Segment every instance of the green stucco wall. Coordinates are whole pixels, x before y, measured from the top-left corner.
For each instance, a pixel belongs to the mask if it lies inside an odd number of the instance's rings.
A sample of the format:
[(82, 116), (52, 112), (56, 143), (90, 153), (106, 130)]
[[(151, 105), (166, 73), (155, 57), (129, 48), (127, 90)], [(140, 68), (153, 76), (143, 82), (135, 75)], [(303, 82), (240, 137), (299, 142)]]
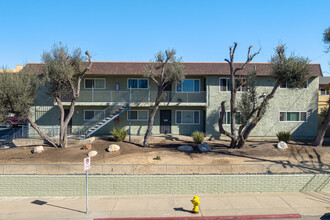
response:
[[(94, 175), (89, 175), (89, 195), (94, 196), (128, 195), (147, 194), (181, 194), (204, 193), (235, 193), (258, 192), (291, 192), (314, 191), (330, 191), (329, 174), (298, 174), (296, 175), (141, 175), (135, 176), (127, 175), (110, 175), (106, 176)], [(81, 196), (85, 195), (85, 175), (0, 175), (0, 196)]]
[[(279, 131), (290, 131), (292, 135), (295, 139), (314, 139), (317, 133), (318, 119), (317, 109), (318, 95), (318, 87), (319, 81), (317, 77), (315, 78), (310, 78), (309, 82), (308, 89), (278, 89), (273, 97), (270, 101), (267, 110), (265, 114), (259, 123), (250, 134), (250, 138), (274, 138)], [(226, 110), (230, 110), (230, 92), (219, 92), (219, 77), (215, 76), (209, 76), (206, 83), (207, 89), (206, 125), (206, 134), (211, 137), (219, 138), (219, 131), (217, 123), (214, 122), (218, 120), (221, 102), (226, 100)], [(308, 111), (308, 117), (307, 122), (279, 122), (279, 111)], [(270, 77), (257, 77), (257, 93), (260, 95), (264, 93), (268, 94), (274, 86), (275, 82), (274, 78)], [(224, 128), (230, 131), (230, 125), (224, 125)], [(239, 100), (241, 96), (238, 92), (237, 99)], [(261, 102), (262, 97), (260, 97)]]
[[(318, 77), (310, 78), (308, 89), (278, 89), (275, 94), (274, 98), (270, 100), (267, 110), (263, 118), (250, 134), (250, 138), (275, 138), (278, 131), (290, 131), (294, 139), (314, 139), (317, 133), (318, 125), (317, 105), (318, 101)], [(179, 103), (173, 106), (161, 106), (159, 110), (172, 110), (172, 134), (190, 135), (194, 130), (205, 131), (208, 137), (220, 138), (217, 121), (219, 116), (220, 105), (222, 101), (226, 101), (226, 110), (229, 110), (230, 92), (219, 92), (219, 76), (196, 76), (195, 79), (200, 79), (200, 88), (202, 92), (206, 88), (206, 103)], [(32, 116), (41, 127), (46, 128), (59, 125), (59, 111), (52, 98), (47, 95), (45, 88), (41, 88), (38, 93), (36, 106), (30, 109)], [(93, 103), (79, 102), (76, 105), (75, 112), (72, 121), (73, 131), (78, 129), (84, 124), (84, 110), (90, 109), (91, 110), (105, 109), (110, 103), (104, 102), (102, 104), (95, 102)], [(175, 125), (175, 110), (200, 110), (200, 125)], [(126, 76), (112, 76), (93, 75), (85, 78), (106, 78), (106, 88), (98, 91), (115, 91), (115, 83), (120, 83), (120, 91), (127, 91), (127, 79), (136, 77)], [(307, 122), (279, 122), (279, 111), (308, 111), (308, 118)], [(127, 111), (120, 116), (119, 123), (111, 122), (95, 133), (94, 135), (108, 135), (114, 127), (124, 127), (128, 129)], [(257, 90), (258, 94), (267, 93), (271, 90), (276, 81), (271, 77), (258, 77), (258, 86)], [(132, 121), (131, 133), (135, 135), (143, 135), (147, 128), (147, 121)], [(152, 134), (160, 134), (160, 114), (158, 110), (156, 115)], [(131, 110), (145, 110), (150, 109), (150, 106), (144, 106), (134, 107), (134, 104)], [(156, 91), (156, 86), (151, 82), (149, 82), (151, 91)], [(82, 85), (82, 93), (87, 91), (84, 87), (84, 79)], [(224, 129), (230, 130), (230, 125), (224, 125)], [(194, 98), (199, 99), (200, 93), (196, 93)], [(240, 99), (241, 95), (239, 92), (236, 98)], [(175, 91), (175, 85), (172, 85), (172, 91)], [(141, 92), (148, 93), (148, 90), (141, 90)], [(151, 98), (155, 93), (151, 92)], [(181, 97), (175, 97), (173, 101)], [(222, 139), (227, 137), (221, 136)]]
[[(172, 127), (171, 125), (172, 134), (176, 134), (191, 135), (191, 133), (197, 130), (202, 132), (204, 128), (204, 111), (205, 111), (203, 107), (160, 107), (156, 115), (154, 120), (154, 124), (152, 132), (154, 134), (160, 134), (160, 110), (171, 110), (171, 119)], [(200, 110), (200, 124), (196, 125), (177, 125), (175, 122), (175, 110)], [(116, 123), (113, 121), (109, 123), (94, 134), (97, 135), (106, 135), (110, 134), (110, 130), (111, 132), (114, 127), (125, 127), (125, 129), (129, 129), (129, 121), (127, 120), (128, 116), (128, 110), (119, 116), (119, 123)], [(96, 107), (76, 107), (75, 114), (73, 118), (73, 122), (72, 123), (74, 128), (77, 128), (83, 124), (84, 114), (84, 110), (90, 109), (91, 110), (97, 110), (103, 108), (95, 106)], [(144, 135), (147, 129), (147, 121), (131, 121), (131, 133), (135, 135)], [(148, 110), (148, 108), (144, 107), (133, 107), (132, 110)]]

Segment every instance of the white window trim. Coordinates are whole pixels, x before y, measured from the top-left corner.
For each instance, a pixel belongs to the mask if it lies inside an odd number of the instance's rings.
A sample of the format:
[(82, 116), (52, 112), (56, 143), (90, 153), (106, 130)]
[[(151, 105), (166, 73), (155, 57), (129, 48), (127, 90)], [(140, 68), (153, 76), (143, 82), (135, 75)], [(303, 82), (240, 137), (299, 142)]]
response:
[[(147, 78), (127, 78), (127, 89), (149, 89), (149, 83), (149, 79)], [(142, 80), (147, 80), (147, 85), (148, 87), (146, 88), (129, 88), (129, 80), (133, 80), (131, 79)], [(139, 84), (140, 83), (137, 83), (137, 87)]]
[[(329, 89), (325, 89), (321, 88), (319, 89), (320, 95), (321, 96), (329, 96), (330, 92), (329, 93)], [(328, 91), (328, 94), (322, 95), (321, 93), (321, 89), (326, 90), (324, 91)]]
[(86, 119), (85, 116), (85, 112), (88, 111), (93, 111), (94, 113), (94, 118), (95, 116), (95, 111), (102, 111), (104, 110), (92, 109), (88, 109), (84, 110), (84, 121), (88, 121), (92, 119)]
[[(228, 85), (230, 78), (224, 77), (220, 77), (219, 80), (219, 92), (222, 93), (228, 93), (231, 91), (227, 89), (229, 88), (228, 87), (229, 83)], [(226, 79), (227, 81), (227, 86), (226, 91), (221, 91), (221, 79)]]
[[(226, 110), (225, 113), (226, 115), (228, 112), (232, 112), (230, 110)], [(219, 112), (219, 117), (220, 119), (221, 110)], [(222, 125), (232, 125), (230, 124), (226, 124), (228, 123), (224, 124)], [(235, 111), (240, 113), (242, 112), (239, 111)], [(234, 124), (237, 125), (242, 125), (240, 124)]]
[(287, 83), (288, 82), (285, 83), (286, 87), (285, 88), (281, 87), (281, 86), (280, 84), (278, 88), (281, 89), (287, 89), (294, 90), (292, 89), (299, 90), (308, 90), (309, 86), (309, 79), (305, 82), (307, 83), (307, 87), (305, 88), (288, 88)]
[[(147, 110), (130, 110), (133, 111), (138, 111), (136, 112), (146, 111), (147, 113), (147, 118), (145, 119), (131, 119), (131, 121), (148, 121), (149, 115), (149, 111)], [(127, 111), (127, 121), (129, 121), (129, 111)], [(137, 115), (138, 117), (138, 112)]]
[[(177, 87), (178, 85), (175, 86), (176, 90), (176, 93), (200, 93), (201, 91), (201, 80), (199, 79), (185, 79), (182, 81), (187, 80), (198, 80), (199, 84), (199, 91), (198, 92), (194, 91), (191, 92), (177, 91)], [(195, 83), (193, 83), (193, 91), (194, 89)]]
[[(232, 91), (228, 90), (228, 86), (230, 82), (230, 78), (226, 77), (220, 77), (219, 80), (219, 92), (222, 93), (229, 93)], [(221, 79), (226, 79), (227, 81), (227, 88), (226, 88), (227, 90), (225, 91), (221, 91)], [(247, 91), (243, 91), (241, 86), (241, 89), (236, 92), (241, 93), (245, 92)], [(242, 78), (245, 79), (246, 81), (246, 78)], [(235, 80), (237, 80), (236, 78)]]
[[(308, 112), (308, 111), (279, 111), (278, 118), (278, 122), (290, 123), (294, 122), (292, 123), (301, 122), (307, 122), (309, 117)], [(288, 120), (284, 121), (281, 121), (280, 119), (280, 115), (282, 112), (286, 113), (290, 112), (288, 113), (297, 113), (297, 112), (299, 113), (299, 121), (286, 121)], [(300, 112), (301, 113), (304, 112), (306, 113), (306, 121), (301, 121), (301, 116)]]
[[(178, 125), (200, 125), (201, 120), (200, 119), (200, 110), (176, 110), (175, 113), (175, 124)], [(178, 111), (182, 112), (187, 111), (198, 112), (199, 118), (199, 123), (184, 123), (180, 122), (182, 123), (177, 123), (177, 113)], [(194, 113), (193, 114), (194, 116)]]
[[(96, 90), (102, 89), (106, 89), (106, 79), (104, 78), (85, 78), (84, 81), (84, 89), (89, 90), (95, 89), (93, 90), (98, 89)], [(102, 79), (104, 82), (104, 88), (94, 88), (96, 87), (92, 88), (86, 88), (86, 80), (95, 80), (96, 79)], [(94, 82), (95, 84), (95, 81)]]

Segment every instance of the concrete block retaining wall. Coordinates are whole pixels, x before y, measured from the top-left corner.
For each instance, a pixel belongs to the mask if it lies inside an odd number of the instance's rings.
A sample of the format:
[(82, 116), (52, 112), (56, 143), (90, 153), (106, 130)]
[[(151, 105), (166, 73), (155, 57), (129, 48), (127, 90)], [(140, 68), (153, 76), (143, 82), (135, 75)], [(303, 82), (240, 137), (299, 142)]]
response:
[[(326, 191), (330, 190), (330, 174), (297, 174), (293, 175), (89, 175), (89, 195), (94, 196), (134, 195), (145, 194), (190, 194), (203, 193), (207, 194), (226, 193), (265, 192), (288, 192), (311, 191)], [(85, 175), (0, 175), (0, 196), (81, 196), (85, 195)]]

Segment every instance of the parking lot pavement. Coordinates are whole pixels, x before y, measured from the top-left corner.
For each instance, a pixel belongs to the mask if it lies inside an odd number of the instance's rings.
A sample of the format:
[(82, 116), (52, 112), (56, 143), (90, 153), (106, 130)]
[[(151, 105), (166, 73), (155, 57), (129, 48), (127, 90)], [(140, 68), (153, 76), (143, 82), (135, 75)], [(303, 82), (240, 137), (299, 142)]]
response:
[(186, 219), (199, 217), (201, 219), (211, 219), (210, 216), (216, 216), (220, 219), (256, 219), (265, 218), (269, 219), (273, 218), (282, 219), (290, 218), (319, 219), (326, 214), (330, 212), (330, 193), (324, 192), (306, 193), (291, 192), (287, 193), (257, 193), (235, 194), (200, 194), (200, 211), (197, 215), (191, 212), (193, 206), (190, 201), (194, 195), (149, 195), (127, 196), (95, 197), (89, 197), (89, 213), (85, 214), (85, 206), (86, 202), (85, 197), (0, 197), (0, 219), (100, 219), (123, 218), (132, 218), (175, 217), (181, 220), (183, 216)]

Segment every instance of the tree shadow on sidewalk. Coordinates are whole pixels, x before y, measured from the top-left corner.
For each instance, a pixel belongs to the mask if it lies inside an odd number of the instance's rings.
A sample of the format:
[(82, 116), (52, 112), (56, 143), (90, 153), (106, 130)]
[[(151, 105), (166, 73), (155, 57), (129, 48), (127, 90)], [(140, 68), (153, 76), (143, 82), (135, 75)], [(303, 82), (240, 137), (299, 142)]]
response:
[(46, 205), (54, 207), (68, 210), (82, 213), (86, 213), (85, 212), (78, 210), (64, 207), (55, 205), (49, 204), (45, 201), (37, 200), (33, 201), (30, 203), (34, 204), (42, 206), (40, 205)]

